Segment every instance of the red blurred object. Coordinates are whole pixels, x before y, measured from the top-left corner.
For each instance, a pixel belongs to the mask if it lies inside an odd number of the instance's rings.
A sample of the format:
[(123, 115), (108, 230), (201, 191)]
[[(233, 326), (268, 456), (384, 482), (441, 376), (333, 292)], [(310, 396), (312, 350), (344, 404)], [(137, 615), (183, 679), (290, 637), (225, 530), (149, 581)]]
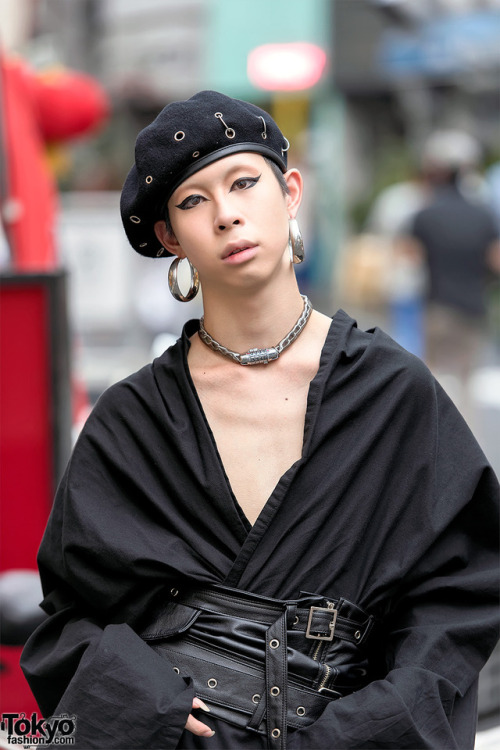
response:
[(248, 54), (247, 70), (250, 81), (257, 87), (268, 90), (281, 91), (292, 91), (308, 89), (318, 83), (326, 66), (327, 56), (324, 50), (316, 45), (304, 42), (268, 44), (257, 47)]
[(46, 156), (46, 142), (69, 139), (87, 132), (103, 122), (108, 113), (107, 97), (98, 84), (86, 75), (64, 70), (59, 70), (39, 75), (18, 58), (10, 57), (0, 52), (0, 61), (2, 160), (4, 164), (1, 195), (1, 215), (11, 252), (12, 267), (16, 270), (25, 271), (53, 270), (57, 265), (57, 254), (54, 233), (54, 226), (57, 207), (56, 186)]

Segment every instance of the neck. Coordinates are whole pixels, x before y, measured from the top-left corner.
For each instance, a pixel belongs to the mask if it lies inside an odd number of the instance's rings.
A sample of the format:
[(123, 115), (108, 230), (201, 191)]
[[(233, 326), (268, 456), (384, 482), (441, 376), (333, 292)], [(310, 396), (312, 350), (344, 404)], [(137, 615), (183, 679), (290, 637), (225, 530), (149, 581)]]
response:
[(304, 305), (294, 276), (292, 282), (279, 289), (264, 288), (256, 292), (221, 296), (204, 292), (204, 320), (205, 328), (211, 336), (228, 348), (237, 352), (244, 352), (251, 348), (272, 346), (279, 342), (292, 328), (301, 314)]

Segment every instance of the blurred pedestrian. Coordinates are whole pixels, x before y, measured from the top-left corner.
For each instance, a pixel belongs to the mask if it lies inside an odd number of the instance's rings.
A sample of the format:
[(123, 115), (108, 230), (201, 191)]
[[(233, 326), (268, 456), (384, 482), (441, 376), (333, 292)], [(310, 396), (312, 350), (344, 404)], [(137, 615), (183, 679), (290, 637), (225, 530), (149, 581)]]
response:
[[(203, 318), (187, 322), (181, 338), (153, 363), (104, 392), (84, 427), (59, 490), (39, 556), (48, 620), (30, 637), (22, 664), (44, 714), (76, 716), (76, 748), (291, 748), (473, 748), (475, 731), (477, 675), (497, 640), (497, 480), (462, 418), (424, 365), (378, 329), (362, 332), (342, 310), (330, 318), (316, 311), (298, 289), (294, 267), (305, 255), (296, 217), (303, 192), (301, 173), (287, 166), (288, 141), (265, 110), (207, 90), (186, 101), (169, 104), (137, 138), (136, 159), (122, 191), (122, 219), (132, 247), (151, 258), (175, 255), (169, 274), (169, 289), (178, 300), (189, 300), (203, 283)], [(189, 292), (180, 290), (176, 271), (182, 258), (191, 270)]]
[(451, 374), (458, 379), (461, 386), (459, 396), (462, 409), (470, 417), (468, 402), (468, 381), (486, 343), (488, 326), (487, 291), (488, 280), (500, 272), (500, 245), (498, 232), (492, 212), (479, 200), (474, 198), (463, 187), (471, 170), (477, 168), (480, 153), (477, 141), (461, 131), (438, 131), (430, 137), (424, 148), (424, 167), (432, 192), (427, 205), (415, 215), (408, 228), (408, 233), (413, 240), (413, 250), (423, 258), (427, 274), (426, 336), (425, 358), (432, 371), (439, 377)]

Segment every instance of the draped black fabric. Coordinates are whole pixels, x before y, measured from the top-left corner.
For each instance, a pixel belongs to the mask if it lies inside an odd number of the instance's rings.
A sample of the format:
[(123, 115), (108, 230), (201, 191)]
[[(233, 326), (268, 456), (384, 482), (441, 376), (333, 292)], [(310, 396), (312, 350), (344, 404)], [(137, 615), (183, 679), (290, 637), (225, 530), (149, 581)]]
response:
[(302, 457), (282, 477), (252, 528), (232, 492), (189, 373), (186, 354), (198, 321), (188, 323), (180, 340), (151, 364), (103, 393), (80, 436), (58, 492), (38, 557), (48, 618), (28, 641), (21, 665), (45, 715), (76, 714), (78, 748), (263, 748), (262, 738), (203, 715), (202, 719), (216, 729), (215, 738), (201, 739), (183, 730), (193, 696), (193, 687), (138, 637), (156, 600), (172, 587), (218, 583), (276, 598), (296, 598), (301, 590), (350, 600), (378, 618), (382, 628), (374, 657), (380, 678), (358, 692), (331, 703), (315, 723), (288, 736), (289, 750), (372, 748), (473, 748), (477, 675), (496, 642), (498, 631), (498, 482), (460, 414), (421, 361), (406, 352), (379, 329), (363, 332), (342, 310), (333, 317), (317, 373), (309, 388)]

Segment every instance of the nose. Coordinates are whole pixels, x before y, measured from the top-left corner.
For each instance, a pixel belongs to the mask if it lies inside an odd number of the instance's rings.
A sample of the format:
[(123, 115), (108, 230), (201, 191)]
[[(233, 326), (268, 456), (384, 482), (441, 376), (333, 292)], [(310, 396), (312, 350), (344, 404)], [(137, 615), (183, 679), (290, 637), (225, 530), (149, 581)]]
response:
[(232, 226), (240, 225), (243, 221), (241, 214), (237, 210), (229, 196), (217, 201), (217, 209), (214, 223), (218, 231), (223, 232)]

